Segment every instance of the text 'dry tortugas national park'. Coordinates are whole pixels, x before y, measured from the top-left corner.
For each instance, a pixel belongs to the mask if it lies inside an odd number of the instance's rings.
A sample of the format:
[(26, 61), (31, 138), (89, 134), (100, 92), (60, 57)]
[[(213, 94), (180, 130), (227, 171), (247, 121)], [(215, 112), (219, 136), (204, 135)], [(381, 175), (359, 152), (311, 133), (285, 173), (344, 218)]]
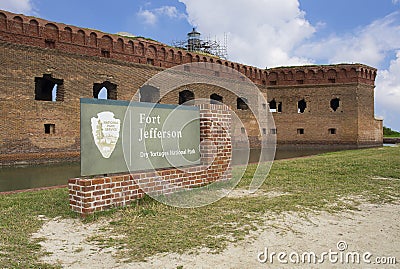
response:
[[(188, 107), (180, 110), (175, 122), (192, 113), (197, 120), (192, 123), (199, 130), (186, 135), (194, 140), (186, 139), (187, 145), (185, 149), (174, 148), (164, 151), (152, 151), (167, 154), (174, 152), (184, 152), (190, 160), (190, 153), (195, 161), (191, 165), (182, 164), (183, 170), (158, 163), (155, 167), (164, 181), (179, 180), (181, 186), (201, 186), (222, 177), (229, 178), (232, 147), (240, 147), (242, 142), (246, 140), (250, 148), (260, 148), (268, 136), (275, 135), (277, 148), (355, 148), (381, 146), (383, 142), (382, 121), (374, 118), (374, 91), (377, 72), (375, 68), (361, 64), (311, 65), (262, 69), (226, 60), (222, 57), (171, 46), (146, 38), (104, 33), (99, 31), (12, 13), (0, 10), (1, 91), (0, 96), (0, 165), (7, 165), (58, 162), (82, 160), (90, 164), (91, 157), (97, 155), (104, 159), (112, 159), (115, 154), (123, 154), (126, 162), (127, 154), (118, 149), (119, 143), (123, 143), (124, 125), (129, 113), (100, 109), (87, 116), (87, 126), (82, 129), (83, 106), (97, 103), (125, 105), (131, 101), (135, 102), (137, 141), (155, 137), (166, 140), (185, 136), (178, 129), (164, 130), (160, 127), (164, 111), (151, 115), (143, 108), (148, 104), (155, 104), (154, 109), (175, 108), (184, 103)], [(122, 175), (103, 175), (121, 171), (120, 167), (110, 171), (89, 165), (83, 176), (97, 174), (96, 178), (77, 179), (70, 181), (70, 191), (88, 196), (83, 198), (75, 194), (74, 210), (83, 214), (103, 209), (108, 206), (123, 205), (142, 196), (144, 191), (169, 193), (168, 187), (153, 184), (150, 180), (154, 175), (142, 166), (128, 168), (135, 173)], [(192, 84), (179, 87), (161, 96), (158, 88), (145, 84), (149, 79), (169, 68), (191, 63), (202, 63), (213, 64), (213, 76), (227, 80), (230, 72), (236, 71), (243, 80), (254, 83), (264, 98), (257, 98), (239, 86), (236, 94), (222, 87), (211, 85)], [(263, 110), (272, 114), (275, 125), (260, 125), (256, 118)], [(83, 133), (94, 139), (87, 156), (81, 156), (81, 146), (85, 148)], [(145, 160), (147, 151), (137, 146), (139, 150), (129, 154), (128, 159)], [(218, 131), (214, 134), (213, 121), (224, 127), (223, 135)], [(217, 141), (222, 148), (208, 147), (204, 141)], [(229, 115), (235, 113), (244, 125), (237, 125)], [(116, 190), (125, 190), (125, 196), (112, 195)], [(143, 186), (134, 185), (134, 180), (146, 182)], [(138, 126), (146, 121), (150, 124), (147, 129)], [(208, 98), (209, 104), (197, 102)], [(215, 157), (209, 164), (209, 153)], [(84, 198), (90, 200), (89, 205), (82, 202)], [(96, 200), (104, 195), (107, 199)], [(258, 107), (254, 112), (250, 107)]]

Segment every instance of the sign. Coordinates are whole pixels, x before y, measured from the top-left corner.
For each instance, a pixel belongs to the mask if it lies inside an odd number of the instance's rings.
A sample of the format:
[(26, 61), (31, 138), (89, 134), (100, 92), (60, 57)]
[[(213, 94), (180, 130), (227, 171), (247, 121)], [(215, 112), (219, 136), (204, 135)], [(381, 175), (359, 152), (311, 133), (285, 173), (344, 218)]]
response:
[(81, 176), (150, 170), (163, 168), (191, 166), (200, 164), (200, 115), (198, 107), (123, 101), (91, 99), (81, 99)]
[(109, 111), (104, 111), (97, 114), (97, 118), (93, 117), (91, 119), (92, 132), (94, 141), (97, 147), (104, 158), (109, 158), (113, 152), (119, 138), (120, 132), (120, 127), (121, 119), (114, 119), (114, 113)]

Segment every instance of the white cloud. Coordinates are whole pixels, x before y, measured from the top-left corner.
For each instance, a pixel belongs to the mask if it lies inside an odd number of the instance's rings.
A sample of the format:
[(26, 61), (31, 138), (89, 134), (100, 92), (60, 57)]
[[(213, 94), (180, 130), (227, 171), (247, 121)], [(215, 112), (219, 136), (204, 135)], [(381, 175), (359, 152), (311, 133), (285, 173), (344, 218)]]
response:
[[(228, 34), (228, 45), (229, 59), (235, 61), (256, 66), (263, 68), (276, 66), (305, 64), (317, 62), (322, 63), (358, 62), (387, 70), (378, 70), (378, 76), (376, 80), (376, 114), (385, 116), (385, 125), (400, 131), (400, 11), (395, 12), (364, 27), (357, 28), (351, 33), (342, 33), (334, 34), (322, 40), (315, 40), (314, 33), (325, 27), (325, 22), (320, 22), (313, 26), (305, 18), (305, 13), (300, 9), (298, 0), (233, 0), (229, 1), (205, 0), (178, 0), (185, 4), (189, 22), (205, 35), (214, 36), (222, 40), (224, 32)], [(390, 67), (383, 64), (397, 51), (396, 57), (390, 63)], [(393, 0), (393, 4), (399, 4), (400, 0)]]
[(200, 1), (196, 0), (178, 0), (186, 5), (189, 21), (192, 25), (197, 26), (199, 31), (206, 35), (222, 40), (225, 32), (228, 36), (228, 51), (230, 59), (236, 61), (256, 66), (262, 68), (280, 65), (293, 65), (310, 63), (309, 59), (302, 57), (292, 56), (297, 47), (315, 32), (315, 28), (304, 18), (305, 14), (301, 11), (297, 0), (236, 0), (226, 1), (204, 0)]
[(31, 0), (1, 0), (0, 3), (0, 9), (1, 9), (16, 13), (21, 13), (27, 15), (31, 15), (34, 13), (33, 8), (33, 6)]
[(179, 12), (175, 6), (165, 6), (155, 9), (155, 12), (160, 15), (164, 15), (170, 18), (186, 18), (186, 16), (184, 14), (180, 13)]
[(390, 62), (390, 66), (387, 70), (379, 71), (376, 83), (376, 103), (378, 108), (376, 112), (383, 116), (384, 116), (384, 123), (385, 125), (397, 130), (400, 130), (400, 50), (396, 53), (396, 58)]
[[(357, 62), (362, 63), (376, 67), (382, 67), (387, 70), (378, 70), (378, 76), (376, 80), (375, 101), (376, 99), (376, 114), (384, 117), (384, 124), (395, 129), (400, 130), (400, 47), (400, 15), (400, 10), (380, 19), (379, 19), (364, 27), (358, 29), (351, 34), (337, 35), (333, 35), (328, 38), (310, 43), (306, 43), (301, 46), (297, 52), (299, 56), (315, 59), (319, 62), (335, 63), (346, 62)], [(385, 62), (394, 52), (397, 56), (390, 62), (390, 66), (384, 67)]]
[(359, 28), (351, 34), (339, 35), (332, 35), (324, 40), (320, 40), (313, 42), (304, 44), (298, 49), (297, 54), (302, 56), (329, 62), (329, 63), (352, 62), (360, 62), (377, 67), (381, 65), (388, 53), (392, 51), (400, 48), (400, 34), (395, 34), (400, 32), (400, 11), (391, 14), (381, 19), (375, 21), (363, 28)]
[(151, 10), (146, 10), (148, 9), (142, 10), (142, 9), (138, 12), (138, 16), (142, 18), (143, 19), (145, 24), (151, 25), (155, 25), (157, 23), (160, 16), (165, 16), (171, 19), (177, 19), (186, 18), (185, 14), (179, 13), (179, 12), (175, 6), (162, 6), (162, 7)]
[(157, 20), (157, 17), (152, 11), (148, 10), (141, 10), (136, 14), (141, 18), (142, 18), (144, 23), (149, 25), (153, 25), (156, 24)]

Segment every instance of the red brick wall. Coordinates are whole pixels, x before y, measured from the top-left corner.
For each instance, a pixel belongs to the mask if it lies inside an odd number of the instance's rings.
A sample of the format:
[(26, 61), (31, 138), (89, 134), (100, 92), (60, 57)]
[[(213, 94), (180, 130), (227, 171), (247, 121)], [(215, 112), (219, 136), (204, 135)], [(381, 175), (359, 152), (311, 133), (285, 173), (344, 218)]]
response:
[(171, 47), (156, 41), (138, 37), (133, 38), (112, 34), (104, 33), (100, 31), (53, 22), (38, 18), (16, 14), (0, 10), (0, 28), (1, 40), (8, 42), (58, 50), (70, 53), (83, 55), (105, 57), (136, 63), (147, 64), (149, 59), (154, 66), (166, 68), (185, 63), (196, 62), (212, 62), (233, 68), (257, 84), (264, 85), (284, 85), (309, 84), (340, 83), (356, 82), (374, 85), (376, 74), (376, 69), (363, 65), (344, 64), (340, 65), (322, 66), (282, 67), (263, 70), (255, 67), (224, 60), (213, 56), (193, 53)]
[(69, 191), (70, 208), (75, 212), (79, 213), (84, 216), (99, 211), (103, 211), (113, 207), (128, 205), (134, 201), (143, 197), (145, 193), (150, 193), (154, 195), (169, 194), (187, 188), (191, 188), (203, 186), (212, 182), (231, 179), (231, 168), (230, 163), (232, 156), (232, 149), (230, 133), (231, 125), (231, 119), (227, 107), (218, 105), (199, 105), (200, 109), (201, 165), (187, 168), (177, 168), (165, 169), (154, 171), (94, 178), (80, 178), (70, 179), (68, 183)]
[[(268, 101), (274, 98), (283, 102), (283, 113), (274, 113), (279, 145), (344, 145), (352, 147), (382, 144), (382, 123), (374, 119), (373, 97), (376, 69), (360, 64), (319, 65), (275, 68), (263, 70), (205, 55), (197, 55), (153, 41), (141, 38), (128, 38), (83, 28), (52, 22), (37, 18), (0, 11), (0, 108), (0, 164), (29, 163), (79, 159), (80, 142), (79, 125), (79, 98), (93, 98), (93, 84), (107, 81), (117, 85), (117, 100), (130, 100), (139, 88), (150, 78), (164, 69), (181, 63), (179, 55), (182, 54), (182, 63), (201, 61), (214, 62), (237, 70), (257, 84)], [(208, 98), (213, 92), (223, 96), (225, 102), (243, 121), (252, 147), (259, 147), (263, 137), (250, 110), (241, 110), (236, 108), (236, 96), (225, 89), (205, 85), (197, 86), (188, 85), (189, 89), (193, 90), (196, 98)], [(35, 101), (35, 77), (41, 77), (45, 74), (63, 80), (64, 100), (59, 102)], [(333, 96), (340, 96), (344, 109), (336, 112), (329, 111), (329, 102)], [(308, 113), (297, 115), (297, 103), (302, 97), (308, 101)], [(178, 92), (176, 91), (163, 98), (162, 102), (176, 104), (178, 100)], [(44, 124), (55, 124), (55, 134), (44, 134)], [(247, 97), (253, 106), (265, 109), (259, 100), (253, 100), (243, 92), (243, 97)], [(238, 129), (232, 130), (234, 138), (240, 140), (246, 138)], [(337, 135), (327, 136), (328, 128), (337, 128)], [(305, 135), (297, 135), (297, 128), (305, 128)], [(154, 59), (154, 66), (147, 64), (147, 58)], [(109, 59), (103, 55), (105, 49), (111, 53)], [(224, 72), (220, 69), (220, 76), (224, 77)]]

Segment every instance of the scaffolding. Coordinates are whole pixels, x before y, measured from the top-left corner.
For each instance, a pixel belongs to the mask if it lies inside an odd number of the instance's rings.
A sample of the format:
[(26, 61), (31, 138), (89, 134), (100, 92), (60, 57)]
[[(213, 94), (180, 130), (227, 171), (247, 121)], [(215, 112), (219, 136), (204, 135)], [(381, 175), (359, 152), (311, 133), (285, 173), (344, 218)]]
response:
[(227, 51), (227, 36), (228, 35), (224, 34), (224, 40), (222, 45), (215, 39), (208, 38), (204, 41), (201, 37), (201, 35), (194, 27), (191, 33), (187, 33), (187, 40), (173, 41), (173, 46), (192, 52), (208, 54), (213, 55), (226, 60), (228, 56)]

